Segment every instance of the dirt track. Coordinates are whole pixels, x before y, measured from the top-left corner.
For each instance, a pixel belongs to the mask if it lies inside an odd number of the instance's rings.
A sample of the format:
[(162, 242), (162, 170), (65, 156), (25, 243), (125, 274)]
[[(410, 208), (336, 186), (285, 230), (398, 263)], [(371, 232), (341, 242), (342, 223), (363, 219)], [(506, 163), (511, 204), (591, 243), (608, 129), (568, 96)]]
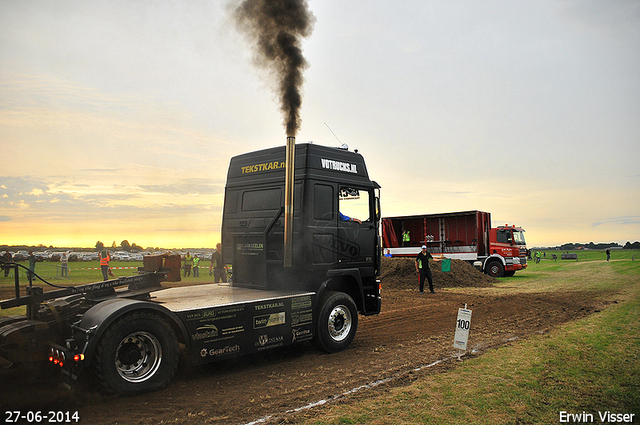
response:
[[(545, 332), (562, 323), (584, 316), (600, 309), (603, 302), (596, 297), (568, 294), (495, 295), (489, 278), (474, 271), (470, 266), (454, 264), (454, 271), (447, 277), (435, 272), (436, 294), (419, 295), (413, 283), (417, 278), (411, 271), (411, 264), (387, 262), (383, 280), (383, 312), (377, 316), (361, 317), (356, 338), (348, 350), (330, 355), (320, 353), (307, 343), (291, 347), (196, 368), (181, 366), (173, 381), (165, 390), (128, 398), (108, 396), (94, 390), (89, 382), (72, 394), (64, 391), (53, 382), (40, 378), (27, 383), (12, 372), (1, 372), (0, 404), (7, 409), (34, 409), (79, 410), (82, 424), (144, 424), (171, 423), (244, 424), (265, 417), (265, 423), (295, 423), (298, 417), (318, 414), (317, 410), (307, 409), (294, 413), (289, 411), (324, 400), (346, 402), (360, 396), (370, 397), (390, 385), (400, 385), (425, 373), (435, 373), (456, 365), (458, 361), (451, 358), (454, 326), (458, 308), (466, 304), (473, 310), (472, 327), (469, 342), (473, 355), (481, 355), (484, 351), (539, 332)], [(351, 390), (384, 379), (384, 384), (343, 395)], [(445, 360), (436, 366), (415, 370), (439, 360)], [(453, 279), (446, 285), (457, 289), (442, 288), (442, 282)], [(476, 286), (465, 291), (459, 287)]]

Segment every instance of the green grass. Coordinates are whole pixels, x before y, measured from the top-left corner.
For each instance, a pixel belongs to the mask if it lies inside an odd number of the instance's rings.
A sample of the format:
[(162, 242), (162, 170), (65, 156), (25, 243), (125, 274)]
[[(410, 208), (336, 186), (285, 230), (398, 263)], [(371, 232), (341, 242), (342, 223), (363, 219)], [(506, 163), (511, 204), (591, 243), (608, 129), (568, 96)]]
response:
[[(612, 252), (611, 261), (607, 262), (604, 251), (568, 251), (578, 254), (578, 260), (560, 260), (561, 251), (547, 251), (547, 258), (536, 264), (534, 260), (530, 260), (526, 269), (516, 272), (515, 276), (507, 278), (500, 278), (497, 288), (526, 292), (568, 291), (610, 291), (618, 289), (625, 284), (615, 277), (621, 274), (640, 275), (640, 250), (618, 250)], [(555, 253), (558, 257), (557, 261), (551, 260), (551, 253)]]
[[(606, 255), (605, 250), (574, 250), (570, 251), (554, 250), (541, 250), (541, 253), (546, 254), (546, 258), (542, 258), (541, 262), (549, 261), (553, 262), (552, 257), (554, 253), (557, 257), (557, 262), (564, 262), (577, 261), (575, 260), (561, 260), (561, 253), (574, 253), (578, 255), (578, 261), (606, 261)], [(617, 250), (611, 250), (611, 261), (622, 260), (631, 260), (640, 261), (640, 250), (625, 250), (619, 249)], [(532, 264), (534, 260), (530, 260), (530, 264)]]
[[(53, 285), (62, 286), (78, 285), (102, 281), (102, 274), (98, 261), (91, 261), (87, 262), (69, 262), (69, 276), (62, 278), (60, 274), (60, 262), (38, 262), (35, 269), (35, 273)], [(137, 272), (137, 267), (142, 267), (142, 262), (125, 262), (111, 261), (110, 265), (115, 277), (134, 276)], [(200, 278), (191, 277), (183, 278), (181, 284), (203, 283), (212, 282), (213, 278), (208, 275), (209, 261), (201, 261)], [(0, 287), (3, 291), (12, 290), (9, 296), (1, 296), (0, 300), (14, 296), (15, 280), (12, 271), (9, 277), (5, 277), (4, 273), (0, 273)], [(24, 287), (28, 285), (28, 281), (25, 270), (20, 267), (19, 276), (21, 296), (26, 295)], [(0, 316), (25, 314), (24, 307), (0, 310)], [(56, 289), (34, 278), (34, 285), (43, 287), (45, 291)], [(117, 269), (120, 267), (129, 267), (126, 269)], [(26, 261), (20, 264), (27, 266)]]
[[(60, 263), (56, 262), (39, 262), (36, 264), (35, 273), (47, 280), (57, 284), (81, 284), (102, 281), (102, 275), (98, 261), (91, 261), (87, 262), (69, 262), (69, 276), (64, 278), (60, 277)], [(137, 273), (137, 267), (142, 267), (142, 262), (127, 262), (111, 261), (110, 266), (113, 270), (115, 277), (130, 276)], [(209, 261), (202, 261), (200, 269), (200, 278), (194, 280), (193, 277), (185, 278), (186, 281), (203, 282), (209, 279), (208, 273)], [(0, 277), (0, 286), (11, 285), (15, 284), (13, 275), (5, 278), (3, 273)], [(20, 268), (20, 282), (26, 284), (27, 281), (25, 269)], [(117, 269), (120, 267), (134, 267), (129, 269)], [(23, 262), (22, 265), (27, 266), (27, 262)]]
[(470, 359), (444, 373), (424, 377), (407, 386), (397, 387), (382, 395), (368, 397), (356, 403), (330, 406), (322, 415), (323, 419), (307, 419), (300, 423), (309, 425), (360, 424), (546, 424), (560, 423), (560, 412), (579, 414), (585, 412), (593, 415), (594, 423), (600, 423), (598, 412), (635, 414), (634, 423), (640, 422), (640, 260), (631, 261), (633, 250), (617, 257), (617, 250), (608, 263), (602, 253), (588, 252), (577, 261), (543, 261), (512, 277), (501, 279), (496, 288), (481, 290), (512, 292), (572, 292), (579, 297), (581, 291), (617, 302), (586, 318), (565, 324), (544, 335), (537, 334), (525, 340)]

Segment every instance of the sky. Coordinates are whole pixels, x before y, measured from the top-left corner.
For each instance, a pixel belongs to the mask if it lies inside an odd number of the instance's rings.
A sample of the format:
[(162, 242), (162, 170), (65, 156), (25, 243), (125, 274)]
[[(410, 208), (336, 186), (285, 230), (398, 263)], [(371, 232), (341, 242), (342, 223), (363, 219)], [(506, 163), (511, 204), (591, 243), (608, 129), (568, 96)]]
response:
[[(309, 0), (309, 8), (316, 18), (312, 34), (301, 43), (307, 61), (298, 141), (335, 146), (345, 143), (365, 156), (370, 177), (382, 186), (382, 215), (391, 216), (473, 210), (491, 211), (494, 225), (515, 224), (525, 228), (528, 246), (554, 246), (569, 242), (632, 242), (640, 240), (640, 2), (635, 0), (453, 1)], [(144, 247), (213, 247), (219, 241), (224, 188), (229, 158), (238, 154), (287, 143), (278, 102), (265, 72), (254, 65), (252, 47), (231, 19), (234, 1), (146, 0), (0, 0), (0, 244), (88, 247), (126, 240)]]

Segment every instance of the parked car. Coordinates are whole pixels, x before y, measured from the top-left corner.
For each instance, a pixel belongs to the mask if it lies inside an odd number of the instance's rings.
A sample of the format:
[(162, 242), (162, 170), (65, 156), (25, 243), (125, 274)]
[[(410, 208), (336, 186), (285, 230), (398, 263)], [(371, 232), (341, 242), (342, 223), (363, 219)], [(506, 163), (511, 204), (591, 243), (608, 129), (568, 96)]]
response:
[(17, 252), (13, 254), (13, 261), (18, 262), (24, 261), (28, 259), (28, 252), (26, 251), (17, 251)]
[(116, 251), (118, 252), (114, 252), (111, 257), (113, 260), (120, 261), (130, 261), (130, 254), (126, 252), (122, 251)]

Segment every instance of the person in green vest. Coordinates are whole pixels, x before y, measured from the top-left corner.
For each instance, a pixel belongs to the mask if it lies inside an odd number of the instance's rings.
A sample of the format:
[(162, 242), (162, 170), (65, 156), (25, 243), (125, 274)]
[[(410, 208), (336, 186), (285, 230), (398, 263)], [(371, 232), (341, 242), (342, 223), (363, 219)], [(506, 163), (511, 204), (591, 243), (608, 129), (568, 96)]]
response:
[(441, 261), (441, 258), (435, 259), (431, 255), (427, 250), (426, 244), (421, 246), (421, 251), (416, 258), (415, 263), (416, 269), (419, 274), (420, 278), (419, 282), (420, 286), (419, 290), (420, 294), (424, 294), (424, 284), (425, 278), (428, 280), (430, 292), (434, 294), (433, 280), (432, 273), (430, 269), (429, 262), (430, 258), (434, 261)]
[(403, 246), (408, 246), (410, 242), (410, 232), (409, 230), (405, 230), (402, 234), (402, 242)]
[(195, 278), (199, 277), (199, 265), (200, 259), (197, 254), (195, 254), (193, 260), (193, 268), (192, 266), (193, 272), (193, 277)]
[(193, 258), (190, 253), (191, 252), (187, 252), (187, 253), (184, 260), (184, 277), (190, 277), (191, 275), (191, 269), (193, 265)]

